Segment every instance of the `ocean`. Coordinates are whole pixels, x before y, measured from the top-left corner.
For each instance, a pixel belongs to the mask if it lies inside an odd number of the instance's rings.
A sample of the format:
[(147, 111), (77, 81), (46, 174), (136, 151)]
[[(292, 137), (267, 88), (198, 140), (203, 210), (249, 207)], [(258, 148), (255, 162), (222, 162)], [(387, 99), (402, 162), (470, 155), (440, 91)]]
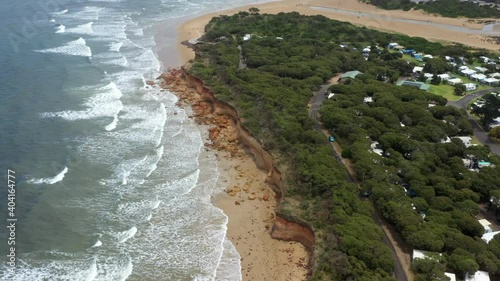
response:
[[(0, 167), (3, 175), (0, 191), (0, 280), (241, 280), (240, 257), (231, 242), (225, 238), (227, 217), (222, 211), (211, 204), (211, 195), (223, 189), (214, 155), (202, 153), (204, 135), (189, 117), (190, 112), (176, 106), (177, 98), (172, 94), (146, 82), (156, 78), (166, 67), (178, 66), (179, 60), (174, 58), (165, 65), (158, 59), (158, 49), (172, 54), (176, 52), (175, 26), (185, 19), (210, 12), (264, 1), (236, 0), (86, 0), (24, 0), (0, 2)], [(9, 169), (15, 172), (15, 209), (9, 210), (7, 173)], [(14, 234), (16, 267), (11, 267), (12, 245), (7, 244)], [(15, 212), (15, 230), (9, 229), (8, 214)], [(157, 33), (162, 33), (162, 47), (154, 41)]]

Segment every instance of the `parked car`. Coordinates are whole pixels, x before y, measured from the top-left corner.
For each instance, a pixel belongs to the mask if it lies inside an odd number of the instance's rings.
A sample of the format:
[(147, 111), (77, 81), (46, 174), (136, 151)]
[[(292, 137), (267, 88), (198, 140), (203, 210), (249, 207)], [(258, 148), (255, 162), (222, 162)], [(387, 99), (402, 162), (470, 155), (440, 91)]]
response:
[(335, 138), (334, 137), (330, 135), (329, 138), (329, 139), (330, 142), (334, 142), (335, 140)]

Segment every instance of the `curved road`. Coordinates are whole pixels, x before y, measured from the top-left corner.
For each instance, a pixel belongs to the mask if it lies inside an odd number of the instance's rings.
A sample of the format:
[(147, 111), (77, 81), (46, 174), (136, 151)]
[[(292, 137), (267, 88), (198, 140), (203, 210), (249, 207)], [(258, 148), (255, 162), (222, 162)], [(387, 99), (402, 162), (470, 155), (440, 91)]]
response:
[[(395, 264), (394, 277), (399, 281), (409, 281), (405, 271), (402, 266), (402, 262), (396, 252), (395, 247), (391, 239), (389, 239), (386, 228), (383, 225), (382, 218), (377, 211), (376, 213), (372, 214), (372, 218), (377, 225), (381, 228), (384, 235), (383, 241), (389, 248)], [(309, 110), (309, 114), (314, 123), (314, 128), (318, 131), (328, 136), (325, 128), (321, 124), (318, 119), (318, 111), (322, 103), (326, 98), (325, 94), (331, 84), (327, 85), (323, 85), (314, 95), (311, 102)], [(348, 171), (349, 169), (345, 159), (343, 159), (337, 150), (334, 145), (336, 143), (331, 143), (331, 146), (334, 153), (334, 157), (344, 165)], [(356, 182), (352, 174), (348, 172), (348, 181), (356, 183)], [(334, 77), (332, 80), (338, 81), (338, 77)]]
[[(491, 139), (474, 118), (468, 113), (468, 117), (469, 121), (473, 127), (473, 133), (483, 145), (487, 145), (494, 154), (500, 156), (500, 144), (493, 142)], [(491, 92), (496, 92), (500, 91), (500, 87), (498, 87), (489, 89), (475, 92), (467, 95), (457, 101), (449, 101), (446, 105), (467, 110), (467, 104), (474, 99), (482, 96)]]

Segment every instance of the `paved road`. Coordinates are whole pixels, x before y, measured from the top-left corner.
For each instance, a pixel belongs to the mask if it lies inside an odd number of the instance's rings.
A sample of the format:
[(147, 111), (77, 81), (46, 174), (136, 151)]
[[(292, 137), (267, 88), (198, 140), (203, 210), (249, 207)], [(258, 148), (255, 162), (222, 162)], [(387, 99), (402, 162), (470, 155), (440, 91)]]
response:
[[(469, 121), (473, 127), (473, 133), (483, 145), (487, 145), (494, 154), (500, 156), (500, 144), (493, 142), (491, 139), (483, 129), (478, 123), (469, 113), (468, 115)], [(500, 92), (500, 87), (490, 89), (479, 91), (469, 94), (457, 101), (449, 101), (446, 105), (452, 106), (458, 108), (466, 109), (467, 104), (472, 100), (478, 97), (482, 96), (491, 92)]]
[[(391, 251), (391, 254), (395, 263), (394, 276), (398, 281), (408, 281), (408, 278), (403, 268), (401, 261), (398, 256), (396, 252), (395, 248), (393, 244), (389, 238), (382, 225), (382, 219), (378, 213), (376, 214), (372, 214), (372, 218), (377, 225), (381, 228), (384, 235), (383, 242), (388, 246)], [(326, 98), (325, 94), (327, 91), (330, 85), (323, 85), (315, 94), (312, 100), (309, 110), (309, 114), (314, 123), (314, 128), (320, 132), (326, 135), (325, 130), (321, 124), (318, 119), (318, 111), (322, 103)], [(332, 142), (331, 146), (334, 153), (334, 157), (343, 164), (346, 168), (348, 170), (346, 163), (339, 153), (334, 147)], [(348, 172), (348, 181), (355, 182), (352, 174)], [(328, 141), (326, 137), (324, 141)]]

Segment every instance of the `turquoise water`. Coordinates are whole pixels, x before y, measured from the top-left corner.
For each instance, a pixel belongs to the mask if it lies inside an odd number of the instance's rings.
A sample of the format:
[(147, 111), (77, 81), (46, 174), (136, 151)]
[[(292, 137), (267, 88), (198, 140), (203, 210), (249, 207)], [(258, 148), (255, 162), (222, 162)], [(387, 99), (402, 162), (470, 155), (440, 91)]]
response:
[[(227, 217), (210, 203), (210, 195), (221, 187), (216, 183), (219, 175), (214, 155), (199, 156), (203, 137), (183, 109), (176, 107), (176, 96), (145, 83), (156, 78), (165, 67), (157, 58), (155, 32), (164, 28), (170, 43), (175, 41), (174, 23), (186, 17), (258, 1), (200, 1), (172, 0), (120, 1), (28, 0), (2, 2), (0, 10), (1, 31), (0, 50), (0, 165), (4, 179), (0, 193), (0, 262), (0, 280), (241, 280), (238, 254), (225, 236)], [(7, 168), (16, 171), (16, 263), (13, 273), (6, 264), (8, 251), (6, 227), (7, 213)], [(173, 44), (170, 52), (176, 52)]]

